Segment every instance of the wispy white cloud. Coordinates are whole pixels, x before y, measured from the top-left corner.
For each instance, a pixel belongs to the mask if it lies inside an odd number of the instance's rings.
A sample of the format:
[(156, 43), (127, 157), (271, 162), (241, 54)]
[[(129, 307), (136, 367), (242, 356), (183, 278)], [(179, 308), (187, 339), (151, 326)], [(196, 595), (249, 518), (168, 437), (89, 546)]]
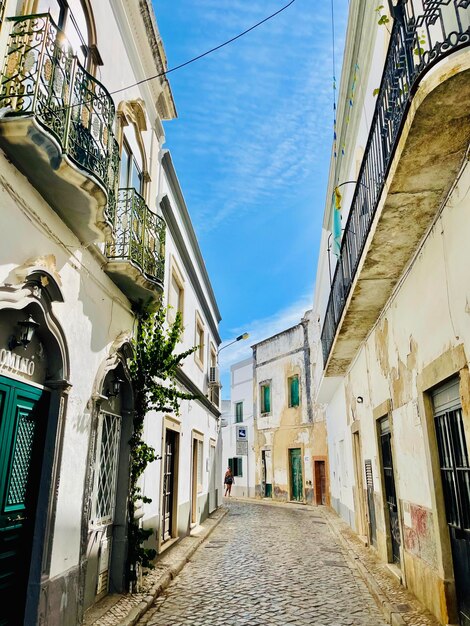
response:
[(234, 337), (238, 336), (244, 332), (249, 332), (249, 337), (247, 340), (239, 341), (221, 352), (219, 362), (221, 370), (222, 383), (224, 389), (223, 393), (224, 397), (229, 397), (229, 377), (230, 367), (234, 364), (244, 359), (249, 358), (252, 354), (252, 350), (251, 346), (295, 325), (299, 323), (305, 312), (312, 307), (313, 289), (312, 291), (305, 294), (290, 305), (280, 310), (273, 314), (263, 318), (255, 319), (248, 323), (242, 328), (233, 328), (229, 334)]

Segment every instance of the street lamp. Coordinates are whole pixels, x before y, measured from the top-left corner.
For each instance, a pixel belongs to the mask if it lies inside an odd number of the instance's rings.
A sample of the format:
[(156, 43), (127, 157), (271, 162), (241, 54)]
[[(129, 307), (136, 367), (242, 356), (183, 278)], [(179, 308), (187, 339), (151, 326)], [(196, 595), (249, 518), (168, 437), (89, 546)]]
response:
[(245, 340), (249, 337), (249, 333), (245, 332), (232, 341), (218, 349), (217, 354), (217, 363), (220, 351), (241, 340)]

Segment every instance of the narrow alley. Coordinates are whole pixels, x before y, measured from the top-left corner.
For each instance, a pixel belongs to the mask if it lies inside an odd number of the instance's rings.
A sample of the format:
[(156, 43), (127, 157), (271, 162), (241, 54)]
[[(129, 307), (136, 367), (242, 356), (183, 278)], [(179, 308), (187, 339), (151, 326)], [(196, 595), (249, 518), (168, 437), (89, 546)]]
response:
[(319, 509), (312, 510), (300, 505), (295, 507), (273, 506), (232, 501), (228, 504), (229, 512), (206, 542), (199, 548), (192, 559), (141, 620), (138, 626), (286, 626), (381, 626), (385, 624), (381, 613), (355, 568), (345, 557), (338, 542)]

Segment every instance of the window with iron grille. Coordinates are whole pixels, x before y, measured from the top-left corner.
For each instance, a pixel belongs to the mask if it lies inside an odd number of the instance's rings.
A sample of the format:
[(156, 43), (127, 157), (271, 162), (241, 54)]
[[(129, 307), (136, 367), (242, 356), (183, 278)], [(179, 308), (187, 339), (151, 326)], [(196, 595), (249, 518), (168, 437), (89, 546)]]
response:
[(94, 509), (95, 508), (94, 520), (96, 524), (106, 524), (112, 522), (114, 513), (119, 451), (121, 424), (121, 417), (110, 413), (101, 412), (99, 416), (96, 468), (97, 477), (95, 483)]

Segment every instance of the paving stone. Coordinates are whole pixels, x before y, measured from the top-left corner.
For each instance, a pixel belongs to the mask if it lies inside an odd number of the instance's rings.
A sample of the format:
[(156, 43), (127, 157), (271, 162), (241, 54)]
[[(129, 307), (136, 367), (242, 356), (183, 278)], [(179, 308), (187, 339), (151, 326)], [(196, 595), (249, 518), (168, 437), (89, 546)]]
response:
[(285, 507), (272, 507), (233, 501), (228, 514), (215, 530), (206, 546), (195, 553), (190, 561), (154, 604), (150, 619), (143, 617), (137, 626), (309, 626), (385, 626), (384, 618), (366, 587), (345, 558), (341, 547), (330, 527), (319, 515), (322, 511)]

